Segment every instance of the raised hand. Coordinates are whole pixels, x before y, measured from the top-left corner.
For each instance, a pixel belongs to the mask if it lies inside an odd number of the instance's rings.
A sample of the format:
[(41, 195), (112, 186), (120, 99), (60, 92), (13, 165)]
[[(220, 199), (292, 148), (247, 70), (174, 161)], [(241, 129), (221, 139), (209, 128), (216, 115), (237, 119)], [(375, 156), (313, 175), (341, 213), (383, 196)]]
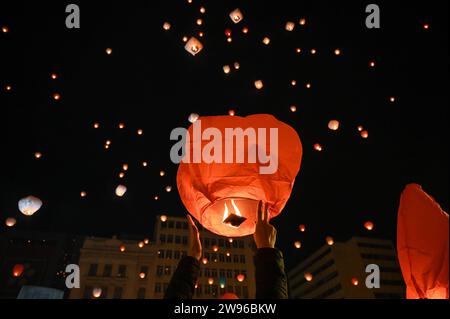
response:
[(253, 235), (257, 249), (264, 248), (274, 248), (275, 246), (277, 230), (269, 223), (269, 217), (268, 206), (264, 204), (261, 200), (258, 204), (257, 220), (254, 235)]
[(190, 236), (189, 237), (189, 247), (188, 256), (190, 256), (197, 259), (199, 261), (202, 256), (202, 247), (201, 243), (200, 236), (198, 229), (191, 217), (190, 215), (187, 215), (187, 218), (190, 224), (189, 231)]

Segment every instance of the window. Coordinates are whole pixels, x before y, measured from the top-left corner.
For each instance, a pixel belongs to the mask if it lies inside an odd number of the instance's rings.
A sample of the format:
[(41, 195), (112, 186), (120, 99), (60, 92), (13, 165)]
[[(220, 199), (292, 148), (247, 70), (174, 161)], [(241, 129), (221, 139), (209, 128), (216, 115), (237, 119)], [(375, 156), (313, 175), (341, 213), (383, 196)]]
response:
[(209, 238), (205, 238), (204, 241), (205, 247), (209, 247), (210, 245), (210, 239)]
[(233, 255), (233, 261), (234, 263), (238, 263), (239, 261), (239, 256), (237, 255)]
[(149, 268), (148, 266), (141, 266), (140, 271), (140, 273), (144, 273), (147, 277)]
[(162, 276), (163, 272), (163, 266), (159, 265), (157, 267), (156, 275), (158, 276)]
[(166, 253), (166, 259), (172, 259), (172, 251), (171, 250), (167, 250)]
[(186, 251), (182, 251), (181, 254), (182, 259), (183, 257), (187, 256), (187, 252)]
[(176, 224), (176, 229), (181, 229), (182, 227), (182, 223), (179, 221), (177, 221)]
[(174, 259), (178, 260), (179, 258), (180, 260), (180, 251), (175, 251), (174, 254)]
[(243, 249), (244, 247), (244, 241), (240, 240), (238, 241), (239, 247), (239, 248)]
[(126, 265), (119, 265), (118, 270), (117, 277), (126, 277), (126, 273), (127, 267)]
[(225, 270), (224, 269), (220, 269), (219, 272), (219, 277), (221, 278), (225, 278)]
[(228, 287), (227, 285), (227, 292), (229, 293), (233, 293), (233, 286), (229, 285)]
[(219, 239), (219, 247), (224, 247), (224, 240), (223, 239)]
[(89, 268), (88, 276), (95, 276), (97, 275), (98, 265), (99, 264), (91, 264)]
[(188, 243), (188, 237), (187, 236), (183, 236), (182, 239), (182, 243), (183, 245), (187, 245)]
[(219, 254), (219, 262), (224, 262), (225, 260), (225, 255), (223, 254)]
[(146, 291), (147, 290), (143, 287), (140, 287), (137, 294), (137, 299), (145, 299)]
[(238, 297), (242, 296), (241, 295), (241, 287), (239, 286), (235, 286), (235, 292)]
[(183, 229), (188, 229), (188, 223), (187, 222), (183, 222)]
[(227, 278), (232, 278), (233, 276), (232, 271), (233, 270), (229, 269), (227, 271)]
[(83, 294), (83, 298), (86, 299), (91, 299), (92, 295), (92, 293), (93, 287), (91, 286), (85, 286), (84, 292)]
[(161, 228), (164, 229), (168, 228), (167, 227), (167, 223), (166, 222), (162, 222), (161, 224)]
[(103, 273), (103, 277), (111, 277), (112, 273), (112, 265), (110, 264), (106, 264), (104, 267)]
[(233, 242), (233, 248), (237, 248), (238, 246), (238, 242), (239, 241), (235, 240)]
[(205, 259), (206, 257), (209, 261), (210, 259), (210, 253), (206, 252), (205, 255)]
[(107, 299), (108, 295), (108, 288), (106, 287), (101, 287), (102, 291), (100, 298), (101, 299)]
[(169, 221), (168, 226), (170, 228), (174, 228), (174, 222), (173, 221)]
[(163, 250), (159, 250), (158, 253), (158, 258), (163, 259), (164, 259), (165, 255), (165, 251)]
[(170, 266), (166, 266), (164, 269), (164, 275), (170, 276), (171, 274), (171, 268)]
[(166, 235), (164, 234), (160, 234), (160, 241), (161, 243), (165, 243), (166, 241)]
[(243, 286), (242, 288), (243, 296), (244, 299), (248, 299), (249, 295), (248, 291), (248, 287), (247, 286)]
[(173, 243), (173, 235), (168, 235), (167, 238), (167, 243)]
[(209, 268), (205, 268), (204, 273), (205, 273), (205, 277), (209, 277), (210, 275), (210, 269)]
[(246, 264), (245, 263), (245, 255), (240, 255), (240, 263)]
[(154, 292), (157, 293), (161, 293), (161, 283), (156, 283), (155, 286)]
[(164, 283), (163, 286), (163, 291), (166, 292), (168, 287), (168, 283)]
[(211, 276), (214, 278), (218, 277), (217, 276), (217, 269), (212, 269), (211, 272)]
[(114, 288), (113, 299), (121, 299), (122, 297), (123, 292), (123, 288), (121, 287), (116, 287)]
[(231, 262), (231, 255), (227, 255), (226, 258), (226, 262), (229, 263)]
[(176, 244), (180, 244), (181, 242), (181, 237), (177, 235), (176, 237), (175, 235), (175, 242)]

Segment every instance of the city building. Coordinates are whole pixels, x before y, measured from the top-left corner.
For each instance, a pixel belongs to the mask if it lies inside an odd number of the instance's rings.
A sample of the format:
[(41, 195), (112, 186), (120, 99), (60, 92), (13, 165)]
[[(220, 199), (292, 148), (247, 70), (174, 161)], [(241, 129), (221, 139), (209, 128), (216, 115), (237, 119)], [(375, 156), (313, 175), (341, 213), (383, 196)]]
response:
[[(122, 299), (159, 299), (163, 297), (172, 276), (180, 259), (188, 254), (189, 242), (189, 226), (186, 218), (161, 216), (157, 216), (152, 240), (145, 239), (141, 241), (131, 240), (120, 240), (116, 238), (86, 238), (80, 254), (81, 289), (72, 289), (70, 299), (91, 298)], [(254, 298), (255, 292), (253, 254), (254, 256), (254, 242), (251, 236), (243, 238), (226, 238), (218, 236), (204, 229), (199, 227), (203, 250), (200, 275), (196, 288), (194, 298), (199, 299), (206, 299), (219, 298), (226, 292), (234, 293), (241, 298)]]
[(83, 242), (83, 238), (64, 234), (53, 234), (23, 231), (19, 231), (12, 229), (0, 234), (0, 299), (13, 299), (17, 298), (20, 291), (23, 286), (34, 286), (58, 289), (64, 292), (66, 297), (69, 293), (65, 285), (66, 265), (77, 262), (80, 248)]
[[(288, 272), (290, 297), (296, 299), (396, 299), (405, 297), (405, 286), (397, 258), (396, 251), (391, 241), (371, 238), (363, 238), (355, 237), (346, 242), (330, 242), (318, 250), (301, 263)], [(380, 287), (371, 289), (366, 286), (366, 277), (371, 273), (366, 273), (366, 267), (372, 264), (378, 265), (380, 272)]]

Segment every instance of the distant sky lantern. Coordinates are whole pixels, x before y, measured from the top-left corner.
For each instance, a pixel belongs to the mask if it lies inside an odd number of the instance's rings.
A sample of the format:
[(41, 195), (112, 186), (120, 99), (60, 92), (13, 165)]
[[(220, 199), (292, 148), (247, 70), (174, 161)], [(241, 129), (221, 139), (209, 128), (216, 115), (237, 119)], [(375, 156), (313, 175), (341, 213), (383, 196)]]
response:
[(317, 143), (315, 144), (314, 145), (314, 150), (319, 151), (317, 152), (321, 152), (323, 149), (322, 145), (318, 143)]
[(359, 280), (355, 277), (351, 279), (351, 282), (353, 286), (358, 286), (359, 284)]
[(92, 296), (95, 298), (100, 298), (102, 294), (102, 289), (98, 287), (94, 287), (96, 288), (93, 288), (92, 292)]
[(227, 40), (228, 43), (231, 43), (232, 41), (232, 37), (228, 37)]
[(194, 123), (200, 116), (196, 113), (191, 113), (189, 116), (188, 120), (190, 123)]
[(264, 85), (262, 80), (258, 80), (254, 82), (255, 87), (259, 90), (261, 90), (264, 86)]
[(35, 152), (34, 155), (36, 159), (40, 159), (42, 157), (42, 153), (40, 152)]
[(111, 141), (109, 140), (108, 140), (104, 143), (109, 146), (110, 144), (111, 146)]
[(51, 79), (53, 79), (54, 80), (58, 78), (57, 74), (53, 73), (51, 75)]
[(243, 33), (246, 34), (250, 31), (249, 30), (247, 27), (244, 27), (242, 30)]
[(231, 256), (230, 252), (226, 252), (226, 256), (229, 257)]
[(119, 129), (124, 129), (125, 128), (125, 124), (123, 123), (119, 123)]
[(22, 264), (17, 264), (15, 265), (14, 266), (12, 272), (13, 277), (17, 277), (15, 278), (22, 276), (22, 275), (24, 271), (24, 265)]
[(206, 8), (205, 7), (201, 7), (200, 9), (200, 13), (204, 14), (206, 12)]
[(30, 196), (24, 198), (20, 200), (19, 199), (18, 206), (19, 210), (25, 215), (27, 216), (31, 216), (37, 212), (41, 207), (43, 203), (42, 202), (39, 198), (30, 195)]
[(81, 197), (83, 198), (87, 196), (87, 193), (85, 191), (81, 191), (80, 194)]
[(423, 27), (426, 31), (427, 30), (429, 29), (429, 24), (424, 24)]
[(124, 172), (120, 172), (119, 174), (119, 178), (124, 178), (125, 174)]
[(53, 96), (53, 98), (55, 101), (59, 101), (61, 99), (61, 95), (58, 93), (54, 93)]
[(172, 186), (166, 186), (165, 189), (167, 193), (168, 191), (168, 193), (172, 191)]
[(232, 109), (228, 111), (228, 114), (231, 116), (235, 116), (235, 110)]
[(365, 130), (361, 131), (361, 134), (360, 134), (363, 139), (367, 139), (369, 136), (369, 134), (367, 130)]
[(230, 238), (228, 239), (229, 243), (233, 243), (233, 238)]
[(305, 85), (307, 89), (310, 89), (312, 85), (310, 84), (312, 83), (308, 83)]
[(183, 36), (182, 41), (186, 43), (189, 39), (187, 38), (189, 37)]
[(301, 18), (299, 21), (299, 24), (303, 26), (306, 25), (306, 19), (305, 18)]
[(363, 126), (358, 126), (357, 129), (360, 133), (361, 132), (364, 130)]
[(148, 162), (144, 161), (143, 163), (142, 161), (142, 166), (145, 167), (149, 166), (148, 165)]
[(305, 280), (309, 282), (311, 282), (313, 279), (313, 275), (310, 273), (306, 273), (304, 276)]
[(125, 171), (127, 171), (129, 167), (129, 165), (125, 163), (125, 164), (122, 165), (122, 169)]
[(311, 51), (310, 51), (312, 55), (314, 55), (318, 52), (317, 51), (316, 49), (311, 49)]
[(302, 48), (296, 48), (296, 53), (300, 54), (302, 50), (300, 49)]
[(201, 19), (197, 19), (196, 22), (197, 25), (200, 26), (203, 24), (203, 20)]
[(219, 249), (220, 248), (216, 245), (215, 244), (212, 248), (214, 252), (217, 252)]
[(9, 32), (9, 28), (6, 26), (2, 26), (2, 32), (6, 34), (7, 33)]
[(240, 69), (240, 65), (239, 62), (235, 62), (233, 65), (236, 70), (239, 70)]
[(11, 91), (12, 90), (12, 86), (10, 85), (6, 85), (5, 88), (6, 91)]
[(292, 112), (296, 112), (297, 111), (297, 107), (294, 105), (290, 106), (291, 113)]
[(168, 218), (166, 215), (161, 215), (160, 218), (161, 222), (166, 222)]
[(370, 221), (367, 221), (364, 223), (364, 227), (368, 230), (370, 231), (373, 230), (374, 226), (374, 223)]
[(329, 129), (335, 131), (339, 129), (339, 125), (340, 125), (339, 121), (335, 120), (331, 120), (330, 122), (329, 120), (328, 127)]
[(225, 284), (221, 283), (220, 284), (220, 288), (223, 289), (225, 288)]
[(306, 230), (306, 226), (304, 224), (300, 224), (302, 225), (299, 225), (299, 231), (301, 232), (305, 232)]
[(147, 237), (145, 240), (144, 238), (144, 244), (147, 245), (151, 242), (150, 241)]
[(143, 135), (143, 130), (142, 129), (138, 129), (137, 132), (138, 135)]
[[(180, 163), (177, 176), (177, 185), (181, 200), (192, 216), (198, 220), (203, 227), (216, 234), (226, 237), (240, 237), (249, 235), (254, 233), (257, 209), (259, 201), (267, 202), (270, 218), (274, 218), (281, 213), (291, 193), (295, 178), (300, 169), (302, 154), (302, 147), (300, 139), (296, 131), (291, 127), (270, 115), (262, 114), (245, 117), (235, 116), (214, 116), (201, 118), (200, 134), (213, 128), (220, 132), (220, 137), (216, 139), (216, 147), (230, 147), (230, 132), (242, 130), (250, 135), (243, 139), (243, 143), (235, 146), (233, 154), (237, 154), (227, 161), (218, 158), (214, 161), (195, 160), (195, 155), (200, 144), (192, 139), (186, 142), (185, 151), (185, 158)], [(273, 158), (274, 144), (274, 130), (278, 131), (277, 156), (277, 170), (270, 166), (270, 158)], [(271, 149), (272, 154), (266, 161), (267, 165), (261, 165), (260, 161), (246, 160), (262, 152), (267, 152)], [(188, 135), (193, 136), (195, 124), (189, 128)], [(253, 129), (255, 134), (253, 139), (251, 132)], [(277, 189), (276, 193), (268, 190)], [(260, 132), (258, 138), (256, 132)]]
[(154, 196), (154, 200), (157, 200), (155, 201), (159, 200), (159, 196), (155, 195), (157, 196)]
[(191, 37), (185, 46), (185, 50), (192, 54), (194, 56), (195, 56), (203, 49), (203, 45), (199, 40), (194, 37)]
[(203, 37), (204, 36), (204, 32), (199, 31), (201, 32), (198, 33), (199, 37)]
[(292, 86), (296, 86), (297, 85), (297, 81), (296, 80), (292, 80), (291, 83)]
[(16, 225), (17, 221), (15, 218), (9, 217), (11, 218), (7, 218), (5, 222), (6, 226), (8, 227), (12, 227)]
[(269, 45), (271, 41), (269, 37), (265, 37), (263, 38), (263, 42), (265, 45)]
[(243, 282), (245, 279), (245, 275), (243, 274), (238, 274), (236, 278), (238, 282)]
[(161, 170), (159, 173), (159, 175), (162, 177), (166, 175), (164, 174), (166, 174), (164, 170)]
[(231, 37), (232, 33), (231, 29), (226, 29), (225, 32), (226, 37)]
[(232, 21), (236, 24), (242, 21), (243, 19), (243, 15), (239, 8), (238, 8), (234, 10), (233, 10), (229, 15)]
[(121, 245), (119, 248), (119, 249), (121, 252), (125, 252), (126, 250), (126, 249), (125, 245)]
[(145, 272), (141, 272), (140, 274), (139, 272), (139, 278), (141, 279), (145, 279), (146, 277), (146, 273)]
[(341, 55), (341, 50), (339, 49), (335, 49), (334, 52), (335, 55), (337, 56)]
[(142, 241), (143, 242), (139, 242), (138, 245), (139, 248), (143, 248), (145, 245), (146, 244)]
[(107, 48), (106, 50), (106, 54), (109, 55), (113, 54), (112, 53), (112, 49), (111, 48)]
[(205, 257), (203, 259), (202, 257), (202, 262), (205, 266), (208, 262), (208, 259)]
[(392, 97), (389, 98), (389, 100), (392, 104), (393, 103), (396, 101), (396, 98), (392, 96)]
[(163, 24), (163, 28), (165, 31), (169, 31), (171, 28), (171, 24), (168, 22), (164, 22)]
[(211, 285), (215, 284), (214, 283), (214, 279), (213, 278), (209, 278), (208, 280), (208, 284)]
[(225, 74), (229, 74), (231, 70), (230, 66), (228, 65), (224, 65), (223, 67), (223, 71)]
[(286, 31), (290, 31), (289, 32), (293, 31), (295, 27), (295, 23), (293, 22), (287, 22), (285, 26)]
[(369, 66), (373, 68), (373, 66), (374, 68), (376, 64), (375, 61), (370, 61)]
[(330, 246), (334, 245), (334, 240), (331, 236), (327, 236), (326, 239), (327, 244)]
[(123, 185), (119, 185), (116, 187), (115, 194), (119, 197), (120, 197), (124, 196), (127, 190), (127, 188)]
[(96, 129), (98, 129), (100, 126), (100, 124), (98, 123), (94, 123), (93, 127)]
[(300, 249), (301, 247), (301, 242), (300, 241), (296, 241), (294, 244), (295, 248)]

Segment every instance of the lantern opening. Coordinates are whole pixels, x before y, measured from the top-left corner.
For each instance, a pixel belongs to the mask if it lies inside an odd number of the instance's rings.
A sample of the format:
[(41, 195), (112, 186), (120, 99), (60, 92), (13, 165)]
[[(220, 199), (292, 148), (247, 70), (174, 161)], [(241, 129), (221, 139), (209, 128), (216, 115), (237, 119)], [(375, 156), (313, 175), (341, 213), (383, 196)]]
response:
[(241, 213), (234, 200), (231, 200), (231, 203), (235, 212), (234, 215), (232, 212), (230, 215), (228, 207), (226, 202), (225, 201), (225, 206), (223, 219), (223, 223), (229, 225), (230, 227), (239, 228), (239, 226), (247, 220), (247, 218), (243, 217)]

